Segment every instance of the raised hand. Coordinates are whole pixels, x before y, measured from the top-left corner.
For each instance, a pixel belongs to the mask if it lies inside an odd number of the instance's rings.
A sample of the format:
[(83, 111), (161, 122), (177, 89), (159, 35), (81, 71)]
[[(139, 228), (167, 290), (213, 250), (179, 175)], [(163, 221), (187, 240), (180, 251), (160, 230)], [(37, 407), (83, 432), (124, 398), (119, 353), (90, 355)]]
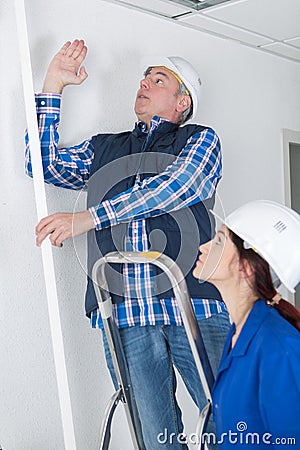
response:
[(62, 93), (64, 87), (68, 85), (79, 85), (86, 79), (88, 75), (84, 67), (81, 65), (86, 56), (87, 50), (83, 40), (76, 39), (71, 43), (70, 41), (66, 42), (59, 52), (54, 57), (50, 63), (46, 76), (43, 89), (43, 92)]

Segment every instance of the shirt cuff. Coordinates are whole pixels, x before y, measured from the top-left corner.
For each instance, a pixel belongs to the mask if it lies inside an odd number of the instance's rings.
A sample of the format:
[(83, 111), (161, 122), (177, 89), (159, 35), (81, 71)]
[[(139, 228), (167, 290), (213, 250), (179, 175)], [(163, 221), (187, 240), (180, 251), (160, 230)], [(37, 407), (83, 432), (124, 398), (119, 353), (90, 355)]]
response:
[(104, 228), (107, 228), (118, 224), (117, 218), (114, 210), (110, 204), (109, 201), (104, 201), (100, 205), (93, 207), (89, 207), (89, 211), (93, 219), (95, 225), (95, 229), (98, 231)]
[(36, 108), (38, 113), (43, 114), (41, 113), (48, 114), (58, 114), (60, 113), (61, 101), (61, 94), (47, 93), (40, 93), (35, 95)]

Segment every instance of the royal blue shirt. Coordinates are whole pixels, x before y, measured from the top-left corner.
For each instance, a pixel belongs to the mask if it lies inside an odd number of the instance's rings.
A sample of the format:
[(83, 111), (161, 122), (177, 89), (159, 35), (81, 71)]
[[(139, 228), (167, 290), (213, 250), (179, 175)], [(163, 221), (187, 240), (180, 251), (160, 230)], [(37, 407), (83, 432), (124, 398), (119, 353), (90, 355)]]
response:
[(231, 349), (231, 340), (236, 328), (233, 324), (225, 345), (213, 392), (213, 413), (216, 424), (219, 443), (219, 448), (223, 450), (231, 449), (274, 448), (300, 448), (300, 333), (273, 308), (269, 306), (262, 300), (258, 300), (253, 307), (233, 349)]

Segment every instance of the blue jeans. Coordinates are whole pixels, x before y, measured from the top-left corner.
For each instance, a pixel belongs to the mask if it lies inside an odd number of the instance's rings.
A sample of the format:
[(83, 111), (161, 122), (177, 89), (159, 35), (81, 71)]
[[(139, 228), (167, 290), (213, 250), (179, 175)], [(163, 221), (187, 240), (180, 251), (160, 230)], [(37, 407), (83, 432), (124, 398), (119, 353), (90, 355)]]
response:
[[(183, 431), (182, 415), (175, 396), (177, 382), (174, 371), (175, 366), (182, 378), (193, 400), (201, 411), (207, 402), (199, 378), (185, 331), (184, 327), (172, 325), (158, 325), (156, 326), (134, 327), (120, 329), (120, 334), (126, 358), (142, 426), (143, 436), (147, 450), (177, 449), (184, 450), (188, 448), (180, 436)], [(227, 313), (220, 313), (198, 322), (214, 374), (216, 374), (225, 341), (230, 325)], [(105, 334), (103, 336), (107, 364), (113, 381), (117, 388), (117, 383)]]

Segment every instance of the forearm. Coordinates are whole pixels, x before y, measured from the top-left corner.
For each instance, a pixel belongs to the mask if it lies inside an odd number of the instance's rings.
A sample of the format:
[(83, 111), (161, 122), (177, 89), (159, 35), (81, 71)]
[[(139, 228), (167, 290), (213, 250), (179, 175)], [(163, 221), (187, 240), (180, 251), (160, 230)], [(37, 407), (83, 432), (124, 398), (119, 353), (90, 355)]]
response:
[[(60, 112), (61, 96), (52, 94), (37, 94), (35, 97), (38, 126), (41, 145), (41, 152), (44, 171), (47, 171), (47, 167), (55, 160), (56, 154), (56, 148), (59, 140), (59, 136), (57, 130), (60, 118)], [(27, 130), (26, 129), (25, 140), (26, 145), (25, 152), (25, 168), (27, 175), (32, 176), (32, 172), (30, 148), (30, 144)]]
[[(38, 94), (36, 97), (37, 115), (41, 148), (42, 161), (44, 173), (45, 181), (60, 187), (72, 189), (79, 189), (83, 187), (89, 177), (90, 168), (93, 158), (93, 147), (91, 141), (87, 140), (76, 146), (68, 148), (58, 148), (59, 136), (58, 129), (60, 118), (60, 110), (61, 96), (54, 94)], [(32, 177), (32, 172), (30, 151), (30, 147), (27, 133), (26, 132), (25, 169), (27, 174)]]
[(51, 93), (61, 95), (63, 91), (64, 87), (64, 86), (59, 79), (58, 79), (54, 76), (51, 75), (51, 73), (47, 73), (44, 82), (42, 90), (42, 93)]

